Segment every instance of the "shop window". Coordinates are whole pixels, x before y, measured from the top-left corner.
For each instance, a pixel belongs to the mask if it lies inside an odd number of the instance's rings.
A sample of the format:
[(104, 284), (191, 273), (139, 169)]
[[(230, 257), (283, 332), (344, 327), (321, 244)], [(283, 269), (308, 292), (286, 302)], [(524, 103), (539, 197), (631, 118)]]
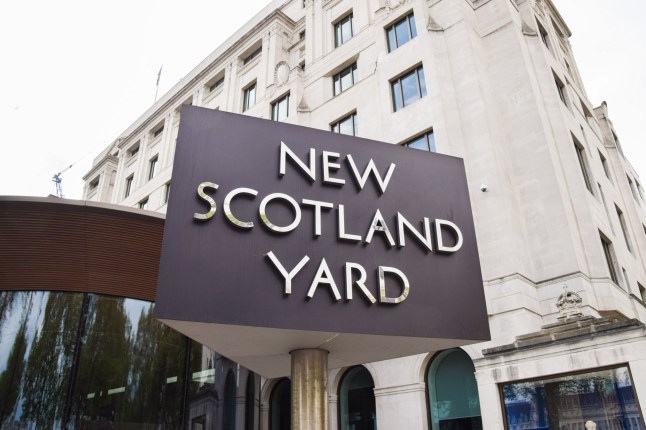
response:
[[(528, 382), (518, 382), (502, 385), (507, 429), (644, 429), (644, 423), (633, 387), (630, 373), (627, 367), (620, 367), (612, 369), (599, 370), (582, 374), (564, 376)], [(594, 428), (590, 422), (595, 423)]]
[(430, 404), (430, 412), (431, 430), (459, 429), (464, 430), (482, 430), (482, 424), (477, 384), (474, 376), (475, 369), (470, 357), (463, 351), (459, 349), (452, 349), (441, 352), (431, 361), (428, 371), (427, 381), (428, 397)]
[(416, 68), (391, 81), (391, 86), (394, 111), (397, 111), (405, 107), (426, 95), (426, 88), (423, 68), (421, 65)]
[(349, 40), (353, 37), (353, 16), (350, 12), (350, 14), (346, 16), (334, 24), (335, 42), (335, 48), (341, 45)]
[(417, 36), (415, 23), (415, 19), (412, 12), (386, 29), (388, 45), (388, 52), (391, 52)]
[(270, 430), (291, 430), (291, 383), (289, 379), (284, 378), (277, 382), (272, 391), (270, 398)]
[(420, 150), (431, 152), (436, 152), (435, 142), (433, 130), (431, 130), (410, 140), (404, 143), (403, 146)]
[(332, 124), (331, 125), (331, 131), (337, 133), (353, 136), (357, 136), (357, 116), (356, 112), (355, 112), (347, 116)]
[(289, 116), (289, 93), (288, 93), (282, 97), (271, 104), (271, 108), (272, 118), (273, 121), (281, 121)]
[(236, 401), (236, 379), (234, 376), (232, 371), (229, 371), (226, 377), (224, 387), (223, 423), (223, 430), (235, 430)]
[(339, 416), (340, 430), (372, 430), (377, 428), (375, 399), (374, 394), (374, 383), (369, 371), (364, 366), (357, 366), (350, 369), (344, 374), (340, 384), (338, 397), (339, 401)]

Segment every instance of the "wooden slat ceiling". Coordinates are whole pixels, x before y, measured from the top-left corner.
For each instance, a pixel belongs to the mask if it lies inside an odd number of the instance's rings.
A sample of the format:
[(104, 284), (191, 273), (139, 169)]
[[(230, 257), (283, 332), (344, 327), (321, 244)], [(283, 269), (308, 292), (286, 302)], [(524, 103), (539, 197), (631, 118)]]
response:
[(0, 290), (41, 290), (97, 293), (155, 301), (158, 269), (163, 234), (164, 216), (117, 206), (53, 198), (40, 198), (0, 197)]

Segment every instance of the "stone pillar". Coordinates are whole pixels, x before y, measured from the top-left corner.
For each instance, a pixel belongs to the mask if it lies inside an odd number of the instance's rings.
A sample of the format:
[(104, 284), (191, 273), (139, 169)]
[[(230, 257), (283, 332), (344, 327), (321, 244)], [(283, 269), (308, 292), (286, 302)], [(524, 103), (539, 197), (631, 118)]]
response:
[(291, 352), (291, 373), (292, 415), (291, 419), (292, 429), (305, 430), (328, 430), (328, 394), (327, 389), (328, 371), (327, 367), (328, 351), (317, 349), (299, 349)]

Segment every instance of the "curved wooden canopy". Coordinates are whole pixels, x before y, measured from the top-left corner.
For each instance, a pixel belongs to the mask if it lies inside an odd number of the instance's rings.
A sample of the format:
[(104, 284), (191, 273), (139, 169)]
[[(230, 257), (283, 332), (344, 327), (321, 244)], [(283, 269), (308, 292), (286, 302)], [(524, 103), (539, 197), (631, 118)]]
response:
[(156, 294), (157, 279), (164, 225), (164, 215), (120, 206), (85, 201), (69, 200), (52, 197), (43, 198), (31, 197), (0, 197), (0, 290), (35, 290), (81, 292), (104, 294), (154, 301)]

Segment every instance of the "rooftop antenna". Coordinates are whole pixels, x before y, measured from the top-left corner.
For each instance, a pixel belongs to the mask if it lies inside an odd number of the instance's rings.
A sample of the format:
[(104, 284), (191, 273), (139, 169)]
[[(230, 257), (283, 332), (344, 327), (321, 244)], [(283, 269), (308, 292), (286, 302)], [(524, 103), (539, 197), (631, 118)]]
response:
[(59, 172), (54, 174), (52, 180), (55, 184), (56, 190), (56, 196), (60, 198), (63, 198), (62, 185), (62, 179), (61, 175), (71, 168), (72, 168), (75, 163), (68, 165), (65, 169), (64, 169)]

